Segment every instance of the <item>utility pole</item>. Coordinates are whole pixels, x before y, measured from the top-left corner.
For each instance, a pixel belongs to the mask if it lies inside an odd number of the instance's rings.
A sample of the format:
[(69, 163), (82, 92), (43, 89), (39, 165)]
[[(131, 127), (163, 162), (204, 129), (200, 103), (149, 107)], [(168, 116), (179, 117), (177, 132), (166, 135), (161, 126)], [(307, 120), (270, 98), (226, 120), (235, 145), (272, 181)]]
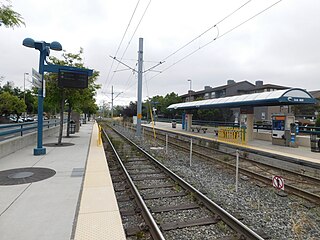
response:
[(113, 96), (114, 94), (113, 90), (113, 86), (112, 84), (111, 95), (111, 101), (112, 99), (111, 104), (111, 118), (113, 121), (113, 100), (114, 100)]
[[(139, 42), (138, 61), (138, 71), (137, 71), (126, 64), (122, 62), (115, 57), (110, 56), (111, 58), (125, 66), (133, 71), (138, 73), (138, 87), (137, 106), (137, 121), (136, 136), (141, 137), (141, 129), (142, 109), (142, 74), (148, 71), (152, 71), (155, 68), (163, 63), (165, 63), (160, 61), (159, 63), (152, 67), (144, 71), (142, 70), (143, 68), (143, 38), (139, 38)], [(116, 95), (115, 99), (117, 97)]]
[(119, 92), (114, 98), (114, 94), (115, 94), (113, 90), (113, 86), (112, 84), (111, 95), (111, 117), (113, 120), (113, 103), (114, 101), (119, 95), (123, 93), (124, 92)]
[(102, 104), (102, 118), (104, 118), (105, 114), (105, 102), (103, 99)]
[(24, 102), (26, 102), (25, 93), (25, 87), (26, 75), (29, 75), (29, 73), (24, 73)]
[(139, 38), (139, 42), (138, 61), (138, 85), (137, 110), (137, 121), (136, 136), (141, 137), (141, 127), (142, 109), (142, 81), (143, 57), (143, 38)]

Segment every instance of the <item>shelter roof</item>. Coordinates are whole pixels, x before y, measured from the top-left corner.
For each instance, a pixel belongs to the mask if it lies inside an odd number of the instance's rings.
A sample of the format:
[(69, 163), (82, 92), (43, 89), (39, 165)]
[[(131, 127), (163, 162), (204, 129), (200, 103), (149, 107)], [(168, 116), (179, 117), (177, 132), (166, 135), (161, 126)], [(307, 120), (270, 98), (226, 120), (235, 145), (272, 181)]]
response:
[(209, 99), (205, 100), (188, 102), (173, 104), (168, 107), (170, 109), (199, 109), (222, 108), (229, 108), (251, 106), (251, 107), (264, 106), (272, 106), (289, 105), (312, 104), (316, 104), (316, 99), (314, 99), (310, 93), (302, 89), (298, 88), (292, 88), (290, 89), (280, 90), (260, 93), (248, 94), (240, 95), (229, 97)]

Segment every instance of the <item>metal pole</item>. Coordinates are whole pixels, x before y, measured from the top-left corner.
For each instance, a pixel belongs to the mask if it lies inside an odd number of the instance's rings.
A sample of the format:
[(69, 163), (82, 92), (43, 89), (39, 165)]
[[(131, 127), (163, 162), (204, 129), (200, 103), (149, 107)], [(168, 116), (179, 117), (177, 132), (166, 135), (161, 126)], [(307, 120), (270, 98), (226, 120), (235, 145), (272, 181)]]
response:
[(192, 144), (193, 142), (191, 137), (190, 142), (190, 158), (189, 165), (191, 168), (192, 162)]
[(24, 73), (24, 103), (26, 101), (25, 98), (25, 82), (26, 78), (25, 80), (27, 74), (28, 75), (30, 74), (28, 73)]
[(235, 189), (236, 187), (236, 192), (238, 192), (238, 178), (239, 164), (239, 150), (236, 150), (236, 184)]
[[(25, 87), (26, 75), (29, 75), (29, 73), (24, 73), (24, 102), (26, 105), (26, 100)], [(25, 117), (26, 119), (27, 115), (27, 110), (26, 110), (24, 118)]]
[(189, 102), (191, 102), (191, 94), (192, 84), (192, 80), (190, 79), (186, 80), (190, 82), (189, 96)]
[(111, 105), (111, 118), (113, 121), (113, 99), (114, 101), (113, 97), (114, 93), (113, 90), (113, 86), (112, 84), (111, 97), (112, 100)]
[(136, 136), (140, 137), (141, 135), (141, 127), (142, 109), (142, 78), (143, 60), (143, 38), (139, 38), (139, 43), (138, 62), (138, 86), (137, 113), (137, 121)]
[(34, 155), (45, 155), (46, 153), (46, 148), (43, 148), (42, 144), (43, 132), (43, 87), (44, 67), (44, 62), (46, 57), (47, 51), (47, 47), (45, 42), (41, 42), (42, 46), (39, 49), (37, 48), (40, 52), (39, 68), (39, 72), (42, 76), (42, 87), (38, 89), (38, 114), (37, 143), (37, 148), (34, 149)]
[(166, 134), (166, 154), (168, 154), (168, 134)]

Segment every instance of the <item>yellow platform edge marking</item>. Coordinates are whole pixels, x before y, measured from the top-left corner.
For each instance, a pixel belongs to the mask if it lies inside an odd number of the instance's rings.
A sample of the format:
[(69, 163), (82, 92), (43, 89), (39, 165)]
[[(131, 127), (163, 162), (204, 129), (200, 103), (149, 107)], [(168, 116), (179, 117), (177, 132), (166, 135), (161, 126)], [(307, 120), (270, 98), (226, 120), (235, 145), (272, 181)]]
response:
[(116, 198), (105, 156), (102, 144), (97, 143), (97, 139), (101, 139), (97, 123), (95, 123), (93, 127), (88, 157), (81, 198), (74, 239), (77, 240), (99, 240), (103, 239), (124, 240), (126, 239)]

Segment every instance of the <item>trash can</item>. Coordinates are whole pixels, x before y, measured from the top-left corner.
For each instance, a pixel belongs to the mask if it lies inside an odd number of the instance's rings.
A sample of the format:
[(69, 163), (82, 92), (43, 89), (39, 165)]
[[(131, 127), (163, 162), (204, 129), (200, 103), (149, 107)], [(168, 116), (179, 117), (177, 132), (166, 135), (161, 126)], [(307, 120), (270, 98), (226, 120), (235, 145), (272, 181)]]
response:
[(69, 134), (75, 134), (75, 132), (76, 126), (75, 121), (71, 120), (73, 121), (70, 121), (69, 126)]
[(176, 128), (176, 120), (172, 120), (172, 128)]
[(311, 132), (310, 135), (310, 143), (311, 151), (314, 152), (320, 152), (320, 133)]

